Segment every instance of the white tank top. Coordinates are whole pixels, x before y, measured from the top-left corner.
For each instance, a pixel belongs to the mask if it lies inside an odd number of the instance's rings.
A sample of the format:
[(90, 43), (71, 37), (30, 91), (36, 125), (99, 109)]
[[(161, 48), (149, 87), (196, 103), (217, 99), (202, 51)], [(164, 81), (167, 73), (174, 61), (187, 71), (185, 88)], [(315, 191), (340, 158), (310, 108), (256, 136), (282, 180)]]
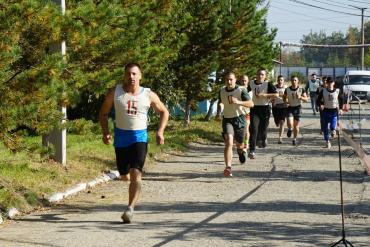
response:
[[(251, 99), (252, 99), (252, 93), (250, 92), (248, 92), (248, 87), (246, 86), (240, 86), (240, 88), (246, 90), (248, 93)], [(250, 113), (250, 108), (248, 107), (243, 107), (244, 111), (245, 116), (246, 115)]]
[(224, 110), (223, 115), (224, 113), (224, 118), (232, 118), (240, 116), (245, 114), (243, 106), (231, 103), (230, 102), (230, 97), (232, 96), (236, 98), (241, 101), (242, 100), (241, 96), (242, 92), (242, 88), (240, 87), (235, 88), (234, 90), (230, 92), (226, 91), (226, 87), (223, 87), (220, 92), (220, 95), (221, 101), (224, 105)]
[(303, 92), (303, 90), (302, 88), (298, 88), (294, 90), (291, 89), (291, 87), (287, 87), (285, 92), (286, 92), (288, 100), (288, 102), (289, 106), (293, 107), (301, 105), (301, 99), (297, 98), (300, 96), (302, 96)]
[(140, 87), (140, 92), (136, 95), (129, 94), (124, 91), (122, 85), (118, 84), (115, 89), (114, 101), (115, 113), (115, 123), (117, 128), (125, 130), (140, 130), (147, 129), (147, 125), (148, 119), (147, 114), (150, 107), (150, 98), (149, 96), (150, 92), (149, 88)]
[(286, 89), (286, 87), (284, 84), (281, 88), (276, 85), (275, 88), (276, 86), (276, 90), (278, 94), (278, 97), (274, 98), (274, 105), (283, 104), (284, 104), (283, 97), (284, 93)]
[(254, 105), (259, 106), (268, 105), (270, 100), (266, 97), (257, 97), (258, 94), (264, 93), (264, 94), (268, 93), (268, 82), (263, 82), (260, 84), (256, 84), (253, 80), (250, 84), (251, 91), (253, 94), (252, 100), (253, 100)]
[(333, 92), (329, 92), (326, 88), (324, 89), (323, 90), (324, 108), (329, 109), (335, 109), (339, 107), (339, 99), (338, 101), (339, 93), (339, 89), (335, 89)]

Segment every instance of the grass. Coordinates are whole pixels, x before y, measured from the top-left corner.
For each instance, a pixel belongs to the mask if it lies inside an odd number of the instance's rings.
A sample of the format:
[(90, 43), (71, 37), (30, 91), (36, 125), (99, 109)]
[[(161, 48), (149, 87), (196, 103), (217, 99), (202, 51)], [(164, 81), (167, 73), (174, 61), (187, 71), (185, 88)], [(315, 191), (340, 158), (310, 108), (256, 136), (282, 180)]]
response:
[[(41, 147), (41, 137), (38, 136), (25, 138), (27, 150), (22, 151), (15, 154), (8, 151), (4, 146), (0, 145), (0, 210), (4, 211), (9, 208), (15, 207), (24, 212), (27, 212), (39, 207), (43, 207), (47, 205), (45, 198), (56, 192), (64, 191), (71, 186), (81, 182), (86, 182), (102, 174), (102, 172), (116, 168), (115, 163), (115, 157), (113, 147), (102, 143), (100, 135), (90, 133), (82, 135), (71, 134), (67, 134), (67, 166), (63, 167), (59, 164), (48, 158), (47, 154), (51, 151)], [(193, 142), (209, 143), (222, 141), (221, 132), (221, 123), (213, 120), (208, 122), (202, 121), (199, 116), (197, 119), (193, 119), (188, 128), (182, 127), (182, 121), (171, 120), (169, 123), (165, 133), (165, 145), (159, 147), (155, 143), (155, 126), (150, 126), (149, 137), (149, 146), (148, 157), (146, 166), (152, 165), (154, 159), (159, 157), (165, 153), (186, 151), (188, 143)]]

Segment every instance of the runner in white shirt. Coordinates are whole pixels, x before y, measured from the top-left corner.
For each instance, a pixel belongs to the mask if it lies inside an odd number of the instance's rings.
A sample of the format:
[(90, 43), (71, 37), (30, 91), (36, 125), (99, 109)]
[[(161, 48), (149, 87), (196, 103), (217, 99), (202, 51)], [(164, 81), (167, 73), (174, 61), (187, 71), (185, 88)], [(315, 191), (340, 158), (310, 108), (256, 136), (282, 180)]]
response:
[(299, 87), (299, 81), (298, 77), (292, 75), (291, 80), (291, 86), (287, 88), (286, 89), (284, 95), (284, 100), (288, 105), (288, 129), (287, 136), (290, 137), (292, 128), (293, 126), (293, 134), (294, 136), (292, 141), (292, 145), (294, 146), (298, 143), (295, 142), (299, 132), (299, 125), (301, 114), (301, 105), (302, 101), (307, 102), (308, 100), (307, 94), (303, 88)]
[(279, 129), (279, 137), (278, 144), (282, 144), (282, 136), (284, 132), (285, 119), (287, 118), (287, 106), (283, 99), (283, 98), (286, 88), (284, 77), (280, 74), (277, 78), (277, 83), (275, 86), (276, 90), (278, 93), (278, 97), (272, 99), (272, 111), (274, 119), (275, 125), (280, 128)]
[(136, 63), (130, 63), (125, 66), (125, 71), (123, 83), (118, 85), (108, 92), (99, 114), (99, 118), (102, 129), (103, 135), (102, 139), (105, 144), (110, 144), (112, 139), (111, 135), (108, 128), (108, 116), (114, 105), (115, 119), (114, 143), (117, 167), (123, 181), (130, 181), (129, 188), (129, 193), (128, 206), (121, 217), (124, 223), (131, 223), (135, 206), (141, 194), (142, 180), (142, 170), (146, 159), (148, 138), (147, 129), (147, 116), (149, 108), (152, 107), (160, 116), (159, 126), (156, 135), (158, 145), (164, 144), (164, 130), (167, 124), (169, 116), (169, 112), (157, 95), (148, 88), (144, 88), (140, 86), (140, 81), (142, 76), (140, 65)]

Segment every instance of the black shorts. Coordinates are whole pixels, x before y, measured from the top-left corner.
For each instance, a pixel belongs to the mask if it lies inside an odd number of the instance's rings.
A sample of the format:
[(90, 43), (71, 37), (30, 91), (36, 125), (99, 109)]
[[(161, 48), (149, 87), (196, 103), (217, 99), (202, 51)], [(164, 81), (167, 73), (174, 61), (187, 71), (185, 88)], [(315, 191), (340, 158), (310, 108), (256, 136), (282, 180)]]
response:
[(301, 105), (297, 106), (295, 106), (293, 107), (289, 106), (288, 109), (288, 115), (289, 117), (293, 117), (295, 121), (300, 121), (301, 113)]
[(222, 125), (223, 131), (223, 138), (225, 134), (229, 134), (233, 135), (236, 142), (240, 144), (244, 143), (245, 133), (245, 126), (241, 126), (237, 124), (232, 121), (228, 121), (227, 119), (223, 119)]
[(115, 149), (117, 168), (120, 174), (120, 175), (124, 175), (128, 174), (131, 168), (135, 168), (141, 171), (142, 171), (143, 168), (145, 163), (147, 152), (147, 143), (145, 142), (139, 142), (131, 145), (127, 147), (122, 148), (118, 148), (116, 147)]
[(287, 107), (273, 107), (272, 110), (274, 121), (276, 125), (278, 125), (280, 121), (284, 121), (287, 116)]

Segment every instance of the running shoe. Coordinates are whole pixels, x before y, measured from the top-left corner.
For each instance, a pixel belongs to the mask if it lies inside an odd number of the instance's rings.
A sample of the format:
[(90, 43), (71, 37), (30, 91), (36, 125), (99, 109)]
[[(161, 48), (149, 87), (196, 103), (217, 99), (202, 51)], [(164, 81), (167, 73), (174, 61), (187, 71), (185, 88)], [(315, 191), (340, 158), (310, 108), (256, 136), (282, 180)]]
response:
[(225, 168), (224, 171), (224, 176), (227, 177), (232, 177), (233, 176), (231, 170), (231, 166), (230, 168), (229, 166)]
[(238, 152), (239, 160), (241, 164), (244, 164), (246, 161), (246, 153), (243, 149), (241, 152)]
[(256, 144), (257, 144), (258, 148), (262, 148), (262, 141), (260, 140), (258, 140)]
[(255, 155), (256, 157), (255, 152), (249, 152), (248, 157), (250, 159), (255, 159)]
[(296, 146), (296, 140), (294, 140), (296, 139), (292, 140), (292, 145), (295, 146)]
[(326, 141), (326, 148), (330, 149), (331, 148), (331, 144), (329, 140), (327, 143)]
[(292, 134), (292, 129), (288, 129), (287, 132), (287, 137), (290, 138)]
[(267, 140), (263, 140), (265, 141), (262, 141), (261, 146), (262, 148), (266, 148), (267, 146)]
[(336, 137), (336, 132), (337, 131), (333, 130), (331, 132), (331, 137), (334, 138)]
[(131, 223), (133, 218), (133, 209), (130, 207), (128, 207), (124, 212), (121, 217), (122, 221), (124, 222), (122, 223)]
[(279, 139), (278, 144), (282, 144), (283, 143), (281, 139)]

